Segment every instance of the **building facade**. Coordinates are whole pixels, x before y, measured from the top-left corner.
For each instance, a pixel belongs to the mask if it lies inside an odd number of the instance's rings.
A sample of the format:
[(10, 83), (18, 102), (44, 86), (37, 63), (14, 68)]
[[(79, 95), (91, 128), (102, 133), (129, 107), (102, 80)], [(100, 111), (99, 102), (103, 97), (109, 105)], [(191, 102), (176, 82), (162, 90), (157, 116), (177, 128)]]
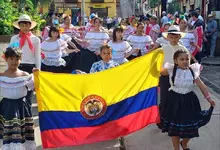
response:
[[(112, 17), (116, 16), (117, 12), (116, 11), (116, 5), (118, 0), (84, 0), (85, 2), (85, 13), (88, 17), (91, 13), (96, 13), (100, 17), (108, 16)], [(54, 0), (55, 6), (59, 13), (64, 13), (70, 15), (72, 15), (76, 13), (81, 11), (82, 4), (82, 0)], [(43, 5), (43, 13), (47, 13), (49, 9), (50, 4), (49, 3)]]

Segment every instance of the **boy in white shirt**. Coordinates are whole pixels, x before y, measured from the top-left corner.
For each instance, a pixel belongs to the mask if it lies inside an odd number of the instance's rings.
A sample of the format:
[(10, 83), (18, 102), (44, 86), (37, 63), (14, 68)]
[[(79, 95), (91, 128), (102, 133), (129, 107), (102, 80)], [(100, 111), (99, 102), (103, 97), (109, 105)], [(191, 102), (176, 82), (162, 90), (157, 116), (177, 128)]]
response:
[[(32, 69), (35, 68), (40, 69), (41, 67), (41, 56), (40, 39), (36, 36), (31, 33), (31, 29), (32, 29), (38, 24), (34, 21), (31, 21), (31, 17), (25, 14), (24, 14), (19, 17), (19, 20), (13, 23), (14, 27), (15, 27), (21, 30), (20, 31), (19, 34), (13, 36), (10, 41), (10, 45), (16, 45), (21, 49), (22, 53), (22, 58), (21, 63), (19, 67), (20, 70), (30, 73), (32, 73)], [(32, 97), (33, 91), (29, 91), (26, 96), (27, 102), (30, 106), (31, 108), (32, 102)]]
[(22, 52), (22, 60), (20, 65), (19, 68), (20, 69), (29, 73), (32, 73), (32, 69), (35, 67), (39, 69), (40, 69), (41, 65), (41, 57), (40, 40), (39, 38), (31, 33), (31, 29), (33, 29), (37, 24), (36, 22), (32, 21), (31, 20), (30, 16), (24, 14), (20, 16), (18, 21), (14, 22), (13, 25), (20, 30), (19, 34), (13, 36), (10, 41), (10, 45), (14, 45), (15, 43), (21, 48)]

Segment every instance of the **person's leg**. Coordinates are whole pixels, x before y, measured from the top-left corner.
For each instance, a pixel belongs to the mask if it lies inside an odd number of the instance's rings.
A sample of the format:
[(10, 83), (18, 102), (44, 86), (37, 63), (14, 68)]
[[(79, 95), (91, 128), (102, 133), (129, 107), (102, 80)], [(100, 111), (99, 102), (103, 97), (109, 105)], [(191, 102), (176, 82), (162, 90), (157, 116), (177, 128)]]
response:
[(174, 149), (175, 150), (180, 150), (180, 138), (177, 136), (172, 136), (172, 142)]
[(215, 50), (216, 46), (217, 34), (215, 34), (211, 36), (211, 41), (210, 52), (210, 56), (214, 57)]
[(183, 138), (182, 142), (181, 140), (182, 147), (183, 149), (187, 149), (188, 147), (188, 143), (190, 140), (190, 138)]

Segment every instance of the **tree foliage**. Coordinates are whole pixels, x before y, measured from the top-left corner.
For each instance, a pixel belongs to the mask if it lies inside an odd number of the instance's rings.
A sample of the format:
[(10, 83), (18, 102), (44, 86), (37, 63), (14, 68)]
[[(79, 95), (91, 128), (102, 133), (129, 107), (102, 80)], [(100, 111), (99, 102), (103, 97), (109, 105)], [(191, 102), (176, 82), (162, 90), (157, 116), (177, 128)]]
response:
[(46, 21), (41, 17), (38, 11), (38, 6), (39, 0), (20, 0), (17, 2), (13, 2), (10, 0), (0, 0), (0, 10), (1, 8), (0, 15), (0, 35), (9, 35), (13, 33), (14, 31), (13, 22), (18, 19), (18, 17), (22, 14), (28, 14), (32, 19), (38, 23), (34, 30), (39, 30), (44, 25)]

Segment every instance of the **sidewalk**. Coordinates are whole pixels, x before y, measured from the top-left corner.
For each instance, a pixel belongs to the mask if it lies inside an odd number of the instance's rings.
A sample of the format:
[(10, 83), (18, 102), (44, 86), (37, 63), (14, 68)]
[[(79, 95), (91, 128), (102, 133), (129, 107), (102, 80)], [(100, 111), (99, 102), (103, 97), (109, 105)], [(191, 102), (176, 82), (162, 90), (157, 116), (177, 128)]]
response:
[(211, 57), (213, 58), (206, 58), (202, 59), (202, 60), (201, 64), (203, 65), (203, 69), (201, 73), (201, 78), (206, 85), (214, 90), (215, 92), (220, 93), (220, 57), (213, 57), (215, 58)]

